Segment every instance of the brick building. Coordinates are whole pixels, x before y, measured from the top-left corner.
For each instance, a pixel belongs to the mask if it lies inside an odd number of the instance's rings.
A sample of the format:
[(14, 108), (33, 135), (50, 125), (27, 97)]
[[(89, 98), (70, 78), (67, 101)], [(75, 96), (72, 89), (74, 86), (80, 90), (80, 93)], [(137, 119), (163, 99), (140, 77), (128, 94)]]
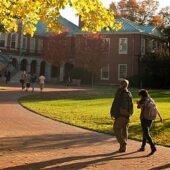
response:
[[(57, 68), (43, 59), (42, 54), (44, 41), (44, 37), (48, 36), (50, 34), (46, 32), (45, 25), (40, 22), (39, 22), (36, 27), (37, 27), (34, 37), (32, 37), (28, 35), (24, 36), (22, 33), (22, 28), (20, 25), (17, 33), (0, 33), (0, 73), (3, 74), (5, 70), (5, 69), (9, 69), (11, 72), (11, 81), (18, 82), (20, 78), (22, 71), (25, 71), (30, 73), (34, 73), (38, 76), (42, 74), (46, 76), (47, 80), (51, 81), (56, 80), (55, 72)], [(72, 34), (75, 32), (77, 32), (81, 30), (75, 25), (70, 22), (64, 18), (62, 18), (58, 21), (63, 24), (65, 30)], [(63, 68), (61, 65), (61, 70), (60, 72), (62, 73)], [(61, 74), (61, 82), (62, 80), (63, 74), (62, 76)]]
[[(107, 32), (103, 30), (100, 34), (102, 35), (104, 42), (108, 44), (107, 53), (107, 63), (104, 63), (102, 67), (98, 70), (97, 77), (97, 81), (103, 83), (116, 83), (122, 78), (129, 77), (137, 74), (139, 70), (138, 65), (139, 67), (140, 58), (148, 52), (161, 49), (164, 44), (163, 36), (159, 29), (153, 26), (145, 25), (139, 25), (126, 19), (122, 18), (117, 20), (122, 22), (122, 29), (118, 31), (112, 31)], [(66, 63), (62, 63), (59, 68), (56, 67), (44, 60), (42, 56), (43, 43), (47, 43), (45, 38), (45, 42), (43, 37), (48, 37), (48, 33), (45, 32), (45, 26), (40, 22), (37, 26), (37, 30), (35, 36), (36, 37), (24, 36), (23, 37), (21, 28), (18, 33), (4, 34), (0, 34), (0, 43), (1, 55), (4, 57), (12, 58), (12, 62), (14, 67), (15, 67), (14, 71), (15, 77), (20, 70), (27, 70), (27, 72), (32, 72), (38, 74), (36, 75), (44, 74), (49, 80), (62, 81), (66, 72), (68, 64), (70, 64), (74, 67), (79, 67), (76, 65), (74, 65), (76, 59), (76, 55), (77, 51), (81, 45), (81, 38), (88, 33), (81, 32), (79, 27), (74, 24), (63, 18), (59, 21), (64, 25), (66, 33), (68, 31), (68, 41), (70, 41), (70, 52), (68, 55), (68, 59)]]
[[(100, 34), (102, 36), (103, 42), (108, 44), (108, 48), (105, 49), (107, 54), (105, 57), (105, 62), (98, 71), (97, 76), (97, 82), (104, 83), (118, 83), (119, 79), (130, 77), (138, 74), (139, 70), (139, 64), (140, 60), (146, 53), (153, 52), (162, 48), (164, 44), (164, 38), (160, 30), (154, 26), (146, 25), (139, 25), (133, 22), (123, 18), (117, 20), (122, 23), (122, 29), (118, 31), (112, 31), (107, 32), (103, 30)], [(76, 63), (77, 57), (76, 55), (81, 55), (77, 52), (82, 46), (89, 45), (86, 43), (84, 43), (84, 35), (88, 34), (80, 31), (75, 33), (71, 35), (73, 38), (70, 45), (74, 48), (70, 47), (71, 51), (67, 61), (71, 61), (70, 64), (73, 64), (74, 68), (79, 66), (74, 63)], [(83, 24), (79, 23), (80, 27)], [(93, 55), (89, 53), (89, 57), (90, 56)], [(62, 66), (64, 70), (64, 63)], [(86, 48), (82, 48), (81, 50), (83, 50)], [(82, 58), (83, 56), (77, 56)], [(68, 42), (70, 37), (69, 34)]]

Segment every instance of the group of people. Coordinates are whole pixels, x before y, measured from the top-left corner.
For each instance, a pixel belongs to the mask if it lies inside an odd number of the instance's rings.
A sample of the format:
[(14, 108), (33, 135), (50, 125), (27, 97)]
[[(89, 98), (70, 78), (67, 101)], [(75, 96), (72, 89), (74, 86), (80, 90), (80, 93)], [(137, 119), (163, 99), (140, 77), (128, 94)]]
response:
[[(126, 152), (127, 147), (128, 131), (128, 127), (130, 120), (130, 118), (133, 113), (133, 98), (131, 93), (128, 89), (129, 84), (129, 80), (124, 79), (120, 81), (120, 86), (117, 91), (114, 98), (110, 112), (111, 116), (114, 120), (114, 125), (113, 127), (115, 135), (117, 140), (120, 145), (119, 152)], [(150, 129), (154, 120), (155, 120), (157, 115), (159, 116), (161, 122), (163, 121), (154, 101), (150, 96), (147, 90), (143, 89), (141, 89), (138, 93), (140, 99), (137, 102), (137, 108), (141, 110), (140, 114), (140, 118), (143, 135), (143, 137), (142, 144), (138, 151), (145, 151), (146, 142), (148, 141), (149, 145), (150, 145), (151, 151), (148, 155), (152, 155), (156, 152), (156, 148), (154, 143), (150, 134)]]
[(39, 80), (40, 87), (40, 91), (42, 92), (44, 87), (45, 80), (45, 76), (43, 75), (41, 75), (38, 79), (37, 81), (37, 76), (34, 74), (26, 73), (26, 71), (23, 71), (23, 73), (21, 75), (20, 81), (23, 92), (24, 90), (27, 91), (28, 91), (30, 87), (32, 88), (32, 92), (34, 92), (35, 88), (35, 83)]

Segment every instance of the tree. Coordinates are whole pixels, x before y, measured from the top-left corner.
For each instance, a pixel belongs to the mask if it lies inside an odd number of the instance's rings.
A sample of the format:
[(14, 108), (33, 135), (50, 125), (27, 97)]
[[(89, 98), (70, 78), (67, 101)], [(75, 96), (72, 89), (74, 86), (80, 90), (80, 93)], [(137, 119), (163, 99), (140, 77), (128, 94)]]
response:
[(21, 23), (23, 26), (23, 34), (29, 34), (33, 35), (36, 29), (35, 25), (37, 24), (39, 20), (40, 20), (47, 25), (47, 31), (51, 30), (49, 31), (60, 33), (62, 32), (63, 28), (62, 24), (59, 23), (58, 19), (61, 17), (60, 10), (65, 8), (68, 4), (75, 9), (76, 9), (77, 13), (76, 15), (80, 15), (81, 19), (84, 23), (83, 30), (92, 32), (96, 32), (101, 31), (105, 26), (106, 28), (119, 29), (121, 24), (115, 22), (113, 11), (106, 9), (102, 4), (101, 0), (72, 0), (1, 0), (0, 7), (0, 21), (1, 29), (9, 32), (18, 30), (18, 23)]
[(142, 58), (141, 65), (142, 71), (143, 77), (142, 75), (143, 84), (145, 87), (154, 88), (169, 88), (170, 86), (170, 81), (169, 77), (170, 71), (170, 57), (166, 55), (158, 55), (154, 53), (152, 54), (148, 54)]
[(159, 15), (154, 15), (156, 16), (151, 16), (150, 26), (151, 25), (156, 26), (160, 28), (164, 28), (165, 27), (163, 19), (163, 17)]
[(139, 20), (140, 24), (145, 24), (150, 22), (152, 16), (156, 15), (156, 10), (158, 9), (159, 3), (157, 0), (143, 0), (140, 5), (139, 16)]
[(166, 26), (170, 24), (170, 7), (168, 6), (166, 7), (161, 9), (159, 13), (160, 16), (161, 14), (163, 21), (164, 25)]
[(43, 57), (50, 63), (51, 63), (56, 66), (60, 66), (60, 64), (65, 63), (69, 60), (69, 56), (71, 48), (71, 41), (70, 37), (66, 36), (68, 35), (64, 33), (62, 34), (55, 35), (55, 34), (45, 38), (45, 41), (43, 53)]
[(88, 70), (91, 74), (91, 80), (92, 86), (93, 86), (95, 75), (98, 73), (102, 66), (105, 66), (102, 64), (106, 64), (107, 62), (109, 50), (109, 40), (99, 35), (89, 35), (91, 36), (85, 35), (87, 36), (80, 37), (80, 41), (79, 46), (76, 51), (76, 56), (75, 61), (79, 66), (83, 67)]
[(132, 21), (134, 21), (140, 24), (147, 24), (151, 22), (152, 16), (154, 16), (156, 15), (156, 11), (158, 7), (159, 4), (157, 0), (145, 0), (141, 1), (133, 0), (120, 0), (116, 6), (115, 3), (113, 3), (111, 4), (110, 9), (116, 10), (115, 15), (116, 13), (116, 17), (123, 17), (128, 19)]
[(124, 1), (126, 0), (121, 0), (118, 4), (118, 9), (120, 9), (121, 16), (125, 18), (129, 17), (128, 18), (129, 20), (134, 21), (136, 20), (138, 15), (136, 14), (138, 14), (139, 6), (136, 0), (132, 0)]

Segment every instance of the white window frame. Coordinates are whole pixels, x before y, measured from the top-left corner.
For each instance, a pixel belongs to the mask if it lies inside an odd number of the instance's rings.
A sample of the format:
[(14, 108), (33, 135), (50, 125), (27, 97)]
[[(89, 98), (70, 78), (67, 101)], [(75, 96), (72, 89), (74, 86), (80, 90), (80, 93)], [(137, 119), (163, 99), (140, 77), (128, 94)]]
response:
[(43, 39), (38, 39), (38, 52), (42, 52), (43, 48)]
[[(16, 33), (12, 33), (11, 35), (10, 48), (11, 49), (16, 50), (18, 46), (18, 34)], [(13, 41), (12, 40), (12, 36), (15, 35), (15, 47), (13, 47), (15, 48), (11, 47), (11, 45)]]
[[(101, 80), (109, 80), (110, 76), (110, 68), (109, 64), (107, 65), (102, 66), (101, 69)], [(107, 66), (108, 72), (108, 77), (107, 78), (103, 77), (103, 73), (102, 75), (103, 71), (103, 67), (106, 67)]]
[(0, 40), (3, 40), (1, 39), (2, 35), (1, 37), (2, 34), (4, 35), (4, 47), (0, 47), (1, 49), (5, 49), (7, 46), (8, 34), (4, 33), (1, 33), (0, 34)]
[(110, 38), (106, 37), (108, 38), (102, 38), (102, 39), (104, 43), (107, 42), (109, 47), (108, 48), (108, 55), (110, 55)]
[[(119, 54), (128, 54), (128, 38), (119, 38)], [(121, 48), (121, 41), (124, 40), (125, 40), (126, 44), (126, 51), (122, 51)]]
[[(127, 77), (128, 69), (128, 65), (126, 64), (118, 64), (118, 80), (122, 80), (122, 79)], [(121, 66), (125, 66), (126, 68), (126, 72), (124, 77), (120, 77), (120, 70)]]
[[(23, 36), (22, 37), (22, 51), (26, 51), (27, 50), (28, 38), (29, 37)], [(23, 44), (25, 38), (26, 39), (25, 48), (23, 48)]]
[(141, 55), (145, 55), (146, 51), (146, 41), (143, 37), (141, 40)]
[[(30, 46), (30, 52), (35, 52), (35, 43), (36, 45), (35, 37), (30, 37), (30, 43), (29, 48)], [(34, 43), (34, 45), (32, 47), (31, 44), (32, 40)]]

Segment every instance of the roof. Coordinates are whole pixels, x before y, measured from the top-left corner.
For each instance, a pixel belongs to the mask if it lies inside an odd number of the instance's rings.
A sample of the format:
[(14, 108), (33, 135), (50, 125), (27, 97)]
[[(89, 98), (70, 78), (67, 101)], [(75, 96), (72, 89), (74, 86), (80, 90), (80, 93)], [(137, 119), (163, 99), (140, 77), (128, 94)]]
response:
[[(111, 30), (108, 32), (104, 30), (102, 30), (102, 33), (116, 33), (114, 32), (121, 33), (141, 33), (154, 36), (161, 38), (162, 37), (162, 33), (161, 32), (157, 27), (149, 25), (141, 25), (137, 23), (124, 18), (120, 18), (115, 21), (123, 23), (122, 24), (122, 28), (120, 30), (116, 31), (115, 30)], [(66, 19), (62, 17), (57, 20), (64, 26), (64, 30), (70, 34), (83, 33), (85, 32), (81, 31), (79, 27)], [(36, 26), (37, 30), (36, 31), (36, 35), (45, 36), (49, 33), (46, 30), (46, 24), (44, 24), (40, 20)]]
[[(58, 20), (64, 27), (65, 32), (68, 32), (70, 34), (78, 33), (81, 32), (80, 28), (76, 25), (64, 18), (59, 18)], [(36, 26), (36, 32), (35, 34), (37, 35), (44, 36), (48, 34), (48, 32), (46, 30), (46, 24), (45, 24), (40, 21), (39, 21), (37, 25)]]
[[(124, 18), (120, 18), (115, 21), (123, 23), (122, 24), (122, 28), (119, 30), (118, 31), (112, 30), (108, 33), (112, 33), (115, 32), (122, 33), (142, 33), (155, 36), (160, 37), (162, 37), (162, 33), (161, 32), (156, 26), (146, 25), (141, 25), (137, 23)], [(106, 32), (105, 30), (104, 32)]]

